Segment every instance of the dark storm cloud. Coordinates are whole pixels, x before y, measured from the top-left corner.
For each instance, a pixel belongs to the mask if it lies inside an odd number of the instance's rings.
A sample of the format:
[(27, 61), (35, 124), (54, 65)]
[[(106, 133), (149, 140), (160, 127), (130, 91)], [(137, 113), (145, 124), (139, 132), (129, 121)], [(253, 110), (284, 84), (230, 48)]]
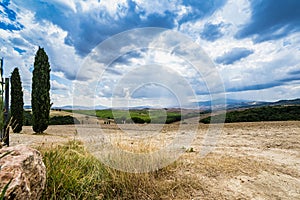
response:
[(221, 56), (216, 59), (215, 61), (220, 64), (229, 65), (234, 63), (244, 58), (245, 58), (254, 53), (254, 51), (246, 48), (235, 48)]
[(227, 92), (236, 92), (243, 91), (256, 90), (260, 90), (267, 89), (280, 86), (285, 85), (294, 81), (300, 81), (300, 77), (299, 75), (297, 76), (292, 76), (284, 78), (278, 80), (272, 81), (265, 83), (261, 83), (250, 85), (248, 85), (240, 87), (234, 87), (226, 89)]

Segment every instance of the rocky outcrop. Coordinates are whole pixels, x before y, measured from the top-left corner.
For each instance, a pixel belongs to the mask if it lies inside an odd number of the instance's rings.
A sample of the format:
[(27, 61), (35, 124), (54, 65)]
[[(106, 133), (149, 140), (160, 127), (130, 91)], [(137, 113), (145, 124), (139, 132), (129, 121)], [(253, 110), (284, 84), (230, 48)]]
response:
[(6, 199), (40, 199), (45, 186), (46, 178), (46, 169), (41, 156), (40, 152), (36, 150), (23, 145), (19, 145), (17, 146), (4, 148), (0, 149), (0, 157), (6, 153), (12, 152), (0, 159), (0, 193), (6, 184), (11, 180), (12, 180), (5, 195)]

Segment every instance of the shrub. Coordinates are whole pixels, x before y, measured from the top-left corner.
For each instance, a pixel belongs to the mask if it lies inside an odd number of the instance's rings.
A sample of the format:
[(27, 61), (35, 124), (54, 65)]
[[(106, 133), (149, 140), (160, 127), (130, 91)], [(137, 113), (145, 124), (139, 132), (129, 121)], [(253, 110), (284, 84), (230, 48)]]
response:
[(131, 118), (134, 123), (143, 124), (145, 123), (145, 120), (141, 118), (137, 117), (133, 117)]
[(49, 123), (49, 125), (63, 125), (78, 124), (80, 123), (78, 119), (77, 121), (77, 119), (72, 117), (73, 116), (53, 116), (55, 117), (51, 117)]

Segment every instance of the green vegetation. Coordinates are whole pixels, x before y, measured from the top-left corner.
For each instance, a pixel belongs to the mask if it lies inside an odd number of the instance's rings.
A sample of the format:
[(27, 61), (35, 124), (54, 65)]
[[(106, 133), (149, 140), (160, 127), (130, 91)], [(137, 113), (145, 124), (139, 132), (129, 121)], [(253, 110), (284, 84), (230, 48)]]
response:
[[(49, 120), (49, 125), (65, 125), (78, 124), (81, 122), (75, 118), (71, 116), (51, 116)], [(26, 126), (31, 126), (32, 124), (32, 115), (30, 111), (25, 111), (24, 114), (23, 120), (23, 124)]]
[(46, 166), (47, 172), (46, 188), (43, 194), (43, 199), (160, 199), (165, 196), (170, 196), (174, 194), (181, 194), (190, 188), (190, 184), (194, 183), (190, 180), (187, 185), (184, 181), (184, 179), (175, 179), (167, 182), (165, 181), (177, 167), (176, 163), (163, 169), (154, 172), (144, 173), (128, 173), (115, 170), (108, 167), (103, 164), (86, 151), (81, 143), (77, 141), (70, 141), (68, 144), (50, 148), (52, 149), (40, 149), (43, 155), (43, 159)]
[(108, 173), (98, 160), (94, 159), (92, 156), (87, 154), (79, 143), (74, 141), (64, 146), (62, 146), (45, 151), (42, 151), (47, 173), (46, 188), (43, 195), (43, 199), (83, 199), (88, 196), (91, 199), (96, 199), (100, 194), (105, 192), (106, 186), (104, 183), (109, 181)]
[(80, 123), (79, 120), (78, 120), (75, 118), (71, 116), (54, 116), (52, 117), (51, 117), (49, 121), (49, 125), (63, 125), (78, 124)]
[(15, 68), (12, 73), (11, 80), (11, 118), (12, 122), (11, 126), (14, 133), (19, 133), (22, 131), (23, 121), (23, 108), (24, 104), (23, 97), (22, 85), (18, 68)]
[(23, 124), (26, 126), (32, 126), (32, 115), (30, 111), (24, 111), (23, 114)]
[(197, 112), (196, 111), (188, 113), (182, 116), (183, 121), (185, 119), (191, 118), (198, 117), (201, 115), (207, 114), (211, 112), (210, 110), (208, 111), (209, 110), (205, 111)]
[[(169, 111), (164, 109), (162, 110), (157, 109), (149, 110), (151, 109), (146, 109), (136, 110), (138, 109), (130, 110), (114, 110), (109, 109), (105, 110), (76, 110), (72, 111), (68, 111), (71, 112), (88, 115), (93, 116), (95, 116), (102, 119), (114, 119), (116, 123), (122, 123), (124, 122), (129, 123), (133, 122), (142, 124), (147, 123), (163, 123), (169, 124), (175, 122), (180, 121), (182, 117), (180, 111)], [(191, 114), (190, 117), (192, 116)]]
[[(225, 123), (240, 122), (248, 122), (269, 121), (281, 121), (296, 120), (300, 120), (300, 106), (265, 106), (267, 107), (254, 108), (238, 111), (227, 112), (225, 120)], [(200, 122), (208, 124), (211, 120), (211, 117), (206, 117), (208, 118), (201, 119)], [(222, 122), (217, 120), (222, 118), (221, 114), (216, 116), (214, 116), (214, 121), (217, 122)]]
[(46, 53), (43, 48), (39, 47), (35, 57), (33, 74), (32, 81), (32, 88), (31, 101), (33, 117), (32, 120), (33, 130), (37, 133), (43, 133), (43, 131), (47, 129), (49, 121), (49, 114), (51, 105), (50, 102), (50, 93), (49, 95), (50, 87), (50, 65), (48, 61), (48, 57)]

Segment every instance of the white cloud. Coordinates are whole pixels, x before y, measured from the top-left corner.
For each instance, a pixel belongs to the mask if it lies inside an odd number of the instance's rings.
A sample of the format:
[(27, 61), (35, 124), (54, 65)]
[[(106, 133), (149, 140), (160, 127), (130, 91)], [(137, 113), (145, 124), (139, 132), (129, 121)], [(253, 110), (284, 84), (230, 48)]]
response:
[(51, 89), (54, 90), (68, 90), (69, 89), (66, 85), (62, 84), (55, 80), (51, 80)]
[(31, 91), (27, 90), (23, 90), (23, 95), (24, 105), (31, 105)]
[(124, 12), (124, 8), (128, 7), (127, 6), (127, 0), (111, 0), (107, 1), (100, 1), (100, 6), (104, 6), (106, 11), (112, 16), (115, 16), (117, 13), (119, 16), (120, 12), (122, 14), (127, 14), (125, 13)]
[(81, 9), (78, 11), (86, 13), (89, 12), (94, 9), (99, 7), (100, 3), (100, 1), (92, 0), (87, 0), (83, 1), (81, 0), (77, 0), (76, 5), (77, 3), (77, 6)]
[(165, 11), (176, 12), (178, 11), (176, 1), (160, 0), (145, 1), (141, 0), (134, 0), (134, 2), (136, 2), (138, 6), (137, 10), (138, 9), (141, 10), (141, 9), (145, 11), (147, 16), (148, 15), (155, 13), (162, 15), (166, 14), (165, 13)]
[(52, 93), (51, 91), (51, 104), (52, 102), (54, 107), (59, 106), (72, 105), (73, 103), (72, 94), (70, 92), (66, 91), (65, 93), (58, 93), (60, 94)]
[(243, 24), (249, 20), (251, 16), (250, 2), (246, 0), (228, 0), (224, 7), (219, 10), (210, 17), (209, 17), (208, 21), (210, 21), (214, 23), (218, 23), (223, 22), (232, 24), (236, 29)]

